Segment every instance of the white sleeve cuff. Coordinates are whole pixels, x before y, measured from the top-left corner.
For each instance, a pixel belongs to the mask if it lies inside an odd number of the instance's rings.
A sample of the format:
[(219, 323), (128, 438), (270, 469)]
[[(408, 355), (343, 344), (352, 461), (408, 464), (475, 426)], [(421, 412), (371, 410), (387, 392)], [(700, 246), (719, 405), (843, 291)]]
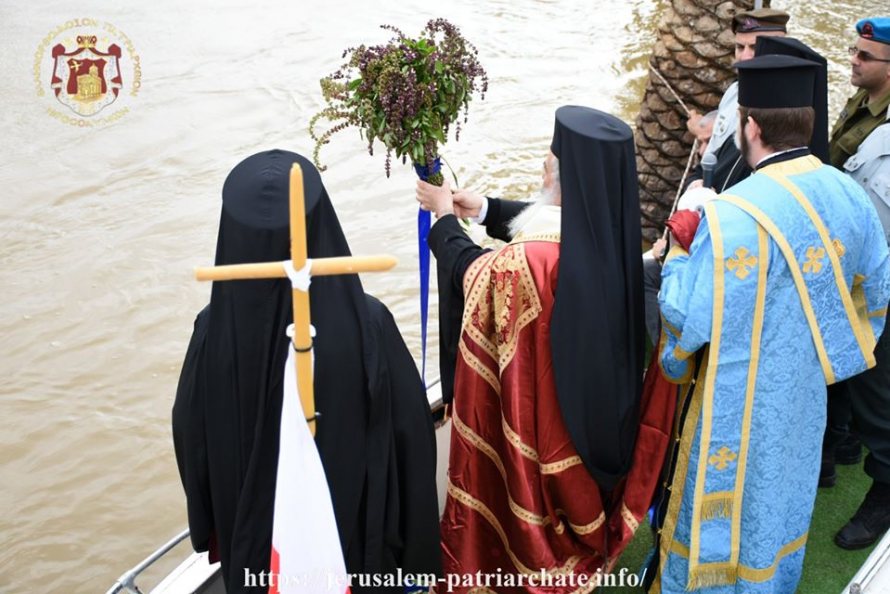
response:
[(483, 224), (486, 218), (488, 212), (489, 204), (489, 200), (486, 196), (483, 200), (483, 203), (480, 209), (479, 214), (475, 217), (471, 217), (471, 222), (478, 224)]

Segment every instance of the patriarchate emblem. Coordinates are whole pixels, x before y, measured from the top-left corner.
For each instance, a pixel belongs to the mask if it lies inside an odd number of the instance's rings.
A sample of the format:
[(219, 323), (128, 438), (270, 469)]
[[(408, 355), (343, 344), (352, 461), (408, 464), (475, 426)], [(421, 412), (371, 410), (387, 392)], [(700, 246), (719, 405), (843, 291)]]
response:
[(97, 35), (82, 35), (76, 37), (77, 47), (69, 51), (61, 42), (52, 48), (54, 66), (51, 85), (58, 100), (77, 114), (85, 117), (94, 116), (117, 99), (123, 84), (120, 65), (121, 57), (121, 48), (112, 42), (104, 52), (97, 49)]

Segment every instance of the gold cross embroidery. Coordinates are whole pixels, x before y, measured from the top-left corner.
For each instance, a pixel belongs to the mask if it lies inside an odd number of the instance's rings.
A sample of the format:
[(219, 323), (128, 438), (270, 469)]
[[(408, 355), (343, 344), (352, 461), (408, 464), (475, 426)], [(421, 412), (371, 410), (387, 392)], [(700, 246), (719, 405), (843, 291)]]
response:
[(730, 271), (734, 271), (736, 275), (742, 281), (750, 274), (750, 269), (757, 265), (757, 258), (750, 254), (746, 247), (739, 247), (735, 252), (734, 256), (727, 259), (726, 266)]
[(825, 249), (822, 247), (808, 247), (806, 253), (807, 260), (803, 266), (803, 271), (806, 273), (819, 273), (821, 270), (823, 265), (821, 261), (825, 256)]
[(733, 461), (737, 458), (736, 454), (726, 446), (722, 446), (716, 454), (710, 456), (708, 460), (709, 464), (714, 466), (718, 470), (723, 470)]
[(832, 242), (832, 244), (838, 256), (839, 257), (843, 257), (846, 252), (846, 248), (842, 242), (839, 238), (835, 238)]

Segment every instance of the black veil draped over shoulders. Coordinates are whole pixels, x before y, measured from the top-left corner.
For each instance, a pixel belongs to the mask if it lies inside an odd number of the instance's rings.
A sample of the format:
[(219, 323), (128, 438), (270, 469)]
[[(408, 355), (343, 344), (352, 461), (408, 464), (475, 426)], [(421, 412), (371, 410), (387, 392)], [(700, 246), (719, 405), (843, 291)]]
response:
[[(438, 570), (438, 523), (435, 484), (435, 444), (429, 408), (416, 368), (386, 307), (365, 295), (358, 275), (314, 277), (309, 290), (311, 321), (316, 330), (314, 380), (317, 413), (316, 441), (328, 481), (348, 572), (372, 572), (404, 567), (405, 560), (419, 565), (410, 571)], [(187, 497), (192, 544), (197, 551), (219, 552), (228, 592), (248, 591), (243, 585), (244, 567), (258, 573), (269, 568), (284, 366), (291, 343), (284, 333), (292, 320), (291, 284), (285, 279), (214, 282), (209, 305), (199, 314), (183, 366), (173, 411), (174, 442), (180, 473)], [(221, 265), (290, 259), (288, 191), (291, 165), (298, 162), (303, 169), (308, 258), (350, 256), (348, 244), (317, 170), (305, 157), (274, 149), (248, 157), (234, 168), (225, 181), (215, 264)], [(420, 486), (416, 501), (399, 500), (399, 489), (409, 471)], [(393, 429), (407, 423), (411, 427), (400, 443)], [(413, 558), (405, 554), (409, 544), (417, 547)], [(410, 402), (396, 411), (393, 401)], [(398, 472), (407, 458), (410, 467)]]
[[(551, 347), (559, 405), (569, 434), (588, 471), (605, 491), (612, 489), (629, 470), (638, 427), (644, 350), (642, 283), (642, 242), (637, 179), (632, 131), (624, 122), (606, 113), (585, 107), (567, 106), (558, 108), (551, 150), (559, 159), (562, 215), (558, 285), (551, 323)], [(487, 251), (471, 242), (454, 215), (445, 215), (431, 229), (428, 242), (436, 257), (439, 289), (440, 357), (444, 401), (451, 402), (464, 303), (463, 276), (473, 261)], [(490, 200), (486, 224), (489, 234), (506, 240), (506, 222), (528, 205)]]
[(603, 489), (610, 490), (629, 470), (638, 427), (644, 350), (640, 212), (633, 135), (630, 127), (614, 116), (586, 107), (566, 106), (558, 108), (551, 150), (559, 160), (562, 211), (559, 274), (551, 323), (551, 345), (557, 393), (562, 415), (574, 445), (592, 476)]

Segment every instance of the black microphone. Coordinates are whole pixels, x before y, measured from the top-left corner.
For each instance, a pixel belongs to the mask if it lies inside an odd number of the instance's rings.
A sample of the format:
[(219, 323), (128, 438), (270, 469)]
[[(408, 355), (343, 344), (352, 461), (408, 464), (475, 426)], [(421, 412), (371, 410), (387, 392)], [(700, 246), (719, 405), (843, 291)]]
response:
[(713, 184), (713, 175), (715, 167), (717, 163), (717, 157), (712, 153), (707, 153), (702, 157), (701, 164), (703, 176), (703, 187), (707, 188), (711, 188)]

